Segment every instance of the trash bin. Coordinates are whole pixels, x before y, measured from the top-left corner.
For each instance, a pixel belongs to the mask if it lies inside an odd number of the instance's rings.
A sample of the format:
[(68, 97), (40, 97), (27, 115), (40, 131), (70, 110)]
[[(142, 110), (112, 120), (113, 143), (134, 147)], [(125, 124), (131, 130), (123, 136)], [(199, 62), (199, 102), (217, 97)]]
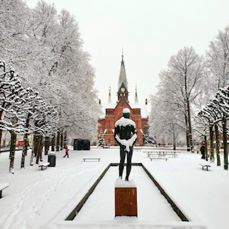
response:
[(50, 163), (49, 166), (50, 167), (55, 167), (56, 165), (56, 154), (54, 153), (49, 153), (48, 156), (48, 162)]

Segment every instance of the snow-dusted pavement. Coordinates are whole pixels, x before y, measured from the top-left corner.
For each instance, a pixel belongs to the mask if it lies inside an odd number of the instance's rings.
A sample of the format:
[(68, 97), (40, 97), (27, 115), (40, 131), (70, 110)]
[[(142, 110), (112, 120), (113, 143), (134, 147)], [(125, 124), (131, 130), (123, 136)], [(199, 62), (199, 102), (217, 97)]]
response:
[[(148, 221), (152, 220), (155, 222), (161, 222), (180, 221), (179, 217), (178, 217), (164, 197), (160, 193), (158, 189), (148, 177), (142, 168), (134, 166), (132, 168), (131, 174), (137, 187), (138, 207), (138, 220), (146, 220)], [(80, 221), (90, 219), (95, 221), (110, 220), (114, 220), (114, 192), (115, 182), (117, 178), (118, 167), (111, 167), (94, 192), (88, 200), (75, 219), (76, 221)], [(121, 220), (122, 217), (117, 217), (115, 221)], [(106, 195), (103, 194), (106, 193)]]
[[(113, 149), (93, 149), (90, 151), (70, 152), (70, 159), (62, 158), (63, 152), (57, 152), (57, 163), (56, 167), (41, 171), (36, 165), (29, 167), (29, 154), (26, 159), (26, 168), (21, 170), (19, 165), (21, 153), (17, 152), (14, 175), (8, 173), (8, 153), (4, 153), (0, 154), (0, 183), (9, 183), (10, 187), (3, 191), (3, 197), (0, 201), (0, 229), (6, 229), (51, 228), (49, 229), (88, 228), (160, 228), (170, 229), (185, 228), (200, 229), (204, 225), (211, 229), (220, 229), (229, 228), (229, 221), (227, 217), (229, 210), (228, 200), (229, 186), (229, 172), (212, 164), (211, 171), (202, 171), (200, 165), (200, 155), (188, 153), (179, 153), (178, 158), (172, 158), (167, 161), (163, 160), (156, 160), (150, 161), (142, 151), (134, 152), (133, 162), (142, 162), (145, 166), (150, 171), (185, 214), (193, 222), (187, 223), (181, 222), (173, 212), (168, 204), (163, 198), (152, 183), (147, 177), (142, 169), (134, 167), (130, 179), (134, 179), (138, 187), (138, 204), (139, 218), (129, 217), (114, 218), (113, 190), (116, 177), (117, 167), (111, 168), (99, 184), (74, 221), (63, 221), (66, 217), (78, 203), (109, 163), (119, 161), (119, 153), (117, 148)], [(91, 156), (101, 157), (101, 162), (82, 162), (82, 158)]]

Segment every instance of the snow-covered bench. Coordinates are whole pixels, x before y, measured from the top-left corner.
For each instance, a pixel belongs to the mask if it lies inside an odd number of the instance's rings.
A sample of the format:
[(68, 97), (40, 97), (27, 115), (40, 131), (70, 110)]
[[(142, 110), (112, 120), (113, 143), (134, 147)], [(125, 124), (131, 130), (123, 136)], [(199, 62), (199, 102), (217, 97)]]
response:
[(48, 167), (50, 163), (48, 162), (43, 162), (39, 164), (39, 166), (41, 169), (42, 170), (47, 169), (47, 167)]
[(164, 156), (169, 156), (176, 157), (177, 155), (178, 154), (174, 151), (146, 151), (148, 157), (152, 156), (150, 155), (155, 155), (163, 157)]
[(200, 164), (202, 168), (202, 170), (204, 170), (208, 171), (211, 166), (207, 164)]
[(9, 184), (7, 183), (0, 183), (0, 198), (2, 198), (2, 191), (8, 187), (9, 187)]
[(93, 157), (94, 158), (91, 157), (89, 158), (83, 158), (83, 160), (84, 162), (89, 161), (98, 161), (99, 163), (100, 159), (101, 158), (97, 158)]
[(152, 161), (154, 159), (163, 159), (167, 161), (168, 159), (169, 158), (165, 155), (160, 156), (162, 155), (149, 155), (148, 158)]
[(169, 155), (173, 157), (177, 157), (177, 155), (178, 155), (176, 151), (170, 151), (168, 152), (163, 152), (167, 155)]

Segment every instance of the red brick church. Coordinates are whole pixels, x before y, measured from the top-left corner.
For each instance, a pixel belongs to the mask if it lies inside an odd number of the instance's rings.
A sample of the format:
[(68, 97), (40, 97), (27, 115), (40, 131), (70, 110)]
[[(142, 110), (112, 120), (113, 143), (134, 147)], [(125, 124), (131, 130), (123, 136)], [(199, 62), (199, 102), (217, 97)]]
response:
[[(148, 114), (146, 117), (142, 117), (141, 110), (141, 108), (136, 108), (132, 107), (128, 99), (129, 94), (126, 73), (125, 66), (123, 58), (123, 54), (122, 56), (121, 65), (118, 84), (117, 99), (116, 105), (113, 105), (113, 107), (108, 107), (112, 105), (109, 104), (107, 108), (105, 108), (105, 117), (99, 119), (98, 122), (98, 137), (103, 138), (104, 140), (105, 145), (116, 145), (116, 143), (114, 139), (114, 126), (116, 121), (122, 116), (122, 112), (123, 108), (129, 108), (131, 115), (130, 113), (131, 118), (136, 124), (137, 133), (138, 137), (136, 144), (137, 145), (141, 146), (144, 144), (143, 139), (144, 133), (149, 130), (148, 129)], [(135, 89), (135, 105), (137, 105), (138, 101), (137, 89)], [(111, 99), (111, 92), (109, 88), (109, 102)], [(147, 104), (147, 99), (145, 102), (145, 107)]]

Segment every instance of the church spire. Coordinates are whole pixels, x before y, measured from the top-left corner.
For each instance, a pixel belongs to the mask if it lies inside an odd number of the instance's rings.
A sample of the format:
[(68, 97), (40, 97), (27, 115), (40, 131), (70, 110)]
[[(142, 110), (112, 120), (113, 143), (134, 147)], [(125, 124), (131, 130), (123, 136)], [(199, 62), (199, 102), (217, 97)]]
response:
[(111, 85), (109, 88), (108, 102), (110, 105), (111, 103)]
[(128, 93), (129, 95), (128, 89), (126, 73), (124, 59), (123, 50), (122, 53), (122, 57), (120, 71), (118, 85), (118, 89), (117, 96), (118, 94), (118, 99), (119, 101), (120, 97), (123, 97), (123, 95), (128, 102)]
[(127, 80), (125, 67), (124, 58), (123, 51), (122, 53), (122, 57), (120, 71), (119, 77), (118, 88), (120, 88), (123, 83), (127, 91), (128, 87), (127, 86)]
[(135, 86), (135, 104), (138, 104), (138, 99), (137, 86)]

